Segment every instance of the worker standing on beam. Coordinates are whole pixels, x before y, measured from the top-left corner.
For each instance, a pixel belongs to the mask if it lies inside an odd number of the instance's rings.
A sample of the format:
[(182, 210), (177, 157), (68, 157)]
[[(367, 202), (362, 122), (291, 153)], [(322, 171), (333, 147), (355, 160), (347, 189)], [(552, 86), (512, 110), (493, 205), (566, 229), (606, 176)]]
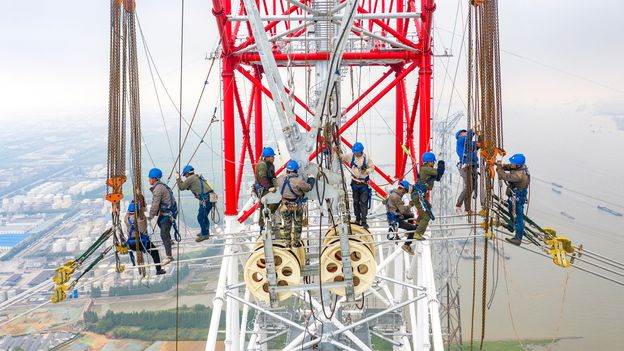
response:
[[(280, 239), (286, 240), (286, 246), (302, 247), (301, 237), (303, 214), (303, 205), (306, 200), (305, 193), (311, 190), (315, 183), (315, 177), (309, 177), (306, 181), (298, 174), (299, 166), (296, 161), (292, 160), (287, 163), (285, 174), (278, 177), (276, 183), (281, 195), (280, 213), (283, 221), (283, 232)], [(276, 235), (278, 228), (275, 219), (272, 224), (272, 233)]]
[(457, 165), (463, 181), (463, 186), (456, 203), (456, 213), (462, 213), (462, 204), (466, 213), (468, 213), (472, 210), (471, 202), (471, 198), (476, 199), (478, 182), (478, 166), (479, 162), (477, 152), (479, 144), (475, 139), (476, 133), (472, 130), (461, 129), (456, 134), (456, 150), (459, 160)]
[(191, 165), (186, 165), (183, 169), (182, 176), (186, 178), (182, 181), (179, 174), (176, 181), (178, 187), (181, 191), (190, 190), (199, 201), (199, 205), (197, 219), (201, 229), (200, 233), (196, 236), (195, 241), (200, 242), (209, 239), (210, 235), (209, 231), (210, 225), (209, 216), (212, 210), (214, 203), (211, 201), (215, 193), (203, 176), (195, 173), (194, 167)]
[[(256, 165), (255, 172), (255, 176), (254, 191), (259, 200), (261, 198), (270, 192), (275, 191), (276, 183), (275, 167), (274, 165), (275, 153), (272, 147), (264, 147), (262, 151), (262, 160)], [(264, 212), (265, 206), (260, 200), (260, 209), (259, 224), (261, 233), (265, 228)], [(270, 204), (266, 206), (270, 212), (270, 216), (274, 214), (278, 207), (278, 204)]]
[(436, 159), (435, 154), (431, 152), (425, 152), (422, 156), (422, 164), (418, 173), (418, 180), (412, 191), (410, 204), (414, 205), (417, 210), (417, 228), (414, 236), (423, 236), (428, 226), (428, 223), (435, 218), (433, 215), (431, 205), (429, 201), (429, 194), (433, 187), (435, 181), (440, 181), (445, 171), (445, 164), (443, 160), (438, 161), (435, 167)]
[[(397, 233), (398, 228), (408, 230), (407, 241), (403, 244), (402, 249), (411, 255), (414, 255), (414, 251), (411, 247), (411, 243), (414, 238), (417, 226), (409, 221), (414, 218), (413, 213), (403, 200), (404, 195), (409, 193), (411, 186), (407, 180), (402, 180), (399, 183), (397, 188), (391, 191), (388, 197), (385, 201), (387, 218), (390, 226), (390, 231)], [(396, 233), (393, 240), (399, 240), (400, 238)], [(416, 236), (416, 240), (422, 240), (422, 236)]]
[(364, 147), (362, 143), (357, 142), (353, 144), (352, 153), (346, 153), (341, 156), (343, 162), (349, 164), (350, 170), (352, 177), (351, 184), (354, 214), (356, 219), (356, 223), (364, 228), (368, 228), (367, 219), (368, 210), (370, 209), (371, 202), (372, 190), (369, 185), (370, 176), (373, 172), (375, 167), (372, 161), (364, 152)]
[(149, 223), (153, 218), (157, 218), (157, 223), (160, 229), (160, 235), (165, 249), (166, 257), (161, 264), (165, 265), (173, 261), (171, 230), (173, 226), (174, 233), (178, 233), (176, 222), (178, 211), (177, 205), (171, 188), (161, 181), (163, 173), (159, 168), (152, 168), (149, 172), (148, 176), (151, 187), (150, 188), (153, 197), (148, 219)]
[[(130, 250), (138, 251), (137, 249), (145, 253), (149, 251), (149, 253), (152, 258), (155, 265), (157, 275), (161, 275), (166, 273), (166, 271), (162, 269), (160, 264), (161, 262), (158, 250), (151, 241), (147, 233), (147, 223), (144, 221), (137, 220), (136, 214), (136, 206), (134, 201), (129, 204), (124, 220), (127, 230), (127, 245)], [(137, 247), (136, 237), (136, 233), (138, 230), (140, 234), (140, 243)], [(134, 259), (131, 257), (134, 265)]]
[(517, 246), (521, 245), (525, 230), (524, 219), (524, 205), (527, 201), (528, 189), (530, 185), (530, 174), (526, 162), (526, 157), (522, 154), (516, 154), (509, 158), (509, 164), (503, 164), (499, 162), (496, 165), (499, 179), (505, 181), (507, 185), (506, 196), (507, 194), (507, 205), (511, 219), (510, 227), (510, 231), (515, 233), (515, 238), (506, 238), (505, 240)]

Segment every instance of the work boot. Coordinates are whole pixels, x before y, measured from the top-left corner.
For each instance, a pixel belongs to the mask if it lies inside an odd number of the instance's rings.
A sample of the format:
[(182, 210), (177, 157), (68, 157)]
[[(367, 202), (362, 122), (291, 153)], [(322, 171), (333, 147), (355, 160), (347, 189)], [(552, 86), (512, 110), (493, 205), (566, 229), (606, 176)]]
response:
[(166, 274), (166, 271), (165, 270), (161, 268), (162, 269), (158, 269), (156, 272), (156, 275), (161, 275)]
[(366, 229), (370, 228), (369, 227), (369, 226), (366, 221), (362, 221), (361, 224), (362, 227)]
[(161, 265), (163, 265), (163, 266), (168, 264), (172, 262), (173, 260), (174, 262), (174, 258), (172, 256), (168, 256), (162, 261)]
[(200, 234), (196, 236), (195, 241), (197, 242), (201, 242), (205, 240), (208, 240), (210, 237), (210, 235), (202, 235)]
[(414, 255), (414, 251), (413, 250), (409, 244), (404, 244), (403, 246), (402, 244), (402, 249), (410, 255)]
[(515, 238), (505, 238), (506, 241), (514, 245), (519, 246), (520, 246), (522, 242), (521, 240), (514, 237)]
[(457, 215), (461, 215), (465, 214), (463, 210), (461, 205), (459, 205), (455, 207), (455, 212)]

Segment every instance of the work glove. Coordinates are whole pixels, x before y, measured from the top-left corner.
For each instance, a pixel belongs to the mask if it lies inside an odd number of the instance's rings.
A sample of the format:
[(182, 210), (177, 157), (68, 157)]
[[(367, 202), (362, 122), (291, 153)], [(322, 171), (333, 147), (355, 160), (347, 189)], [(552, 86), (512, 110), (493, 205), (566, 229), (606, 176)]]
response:
[(308, 178), (306, 182), (311, 186), (314, 186), (316, 181), (316, 178), (312, 176), (311, 176), (309, 177)]
[(272, 193), (275, 193), (276, 192), (276, 188), (274, 187), (270, 187), (268, 191)]
[(444, 160), (439, 160), (437, 164), (437, 172), (436, 181), (440, 181), (445, 171), (445, 164)]

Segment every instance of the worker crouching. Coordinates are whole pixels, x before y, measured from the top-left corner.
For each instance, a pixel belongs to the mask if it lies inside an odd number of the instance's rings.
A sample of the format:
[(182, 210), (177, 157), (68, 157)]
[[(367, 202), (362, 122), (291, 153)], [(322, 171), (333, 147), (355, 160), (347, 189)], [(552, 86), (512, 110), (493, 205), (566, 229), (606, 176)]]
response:
[(418, 181), (414, 186), (412, 191), (410, 204), (414, 205), (417, 210), (417, 227), (415, 233), (415, 237), (422, 237), (426, 230), (430, 221), (434, 219), (431, 205), (429, 201), (429, 192), (433, 189), (435, 181), (440, 181), (445, 171), (445, 164), (443, 160), (438, 161), (436, 167), (436, 156), (431, 152), (425, 152), (422, 157), (422, 164), (418, 173)]
[[(414, 216), (409, 207), (404, 203), (403, 198), (405, 195), (409, 193), (411, 186), (409, 182), (405, 180), (401, 180), (397, 188), (391, 191), (387, 199), (385, 200), (387, 217), (390, 227), (389, 231), (395, 233), (394, 238), (396, 240), (400, 239), (397, 233), (398, 228), (408, 231), (407, 237), (407, 241), (403, 244), (402, 249), (411, 255), (415, 254), (411, 247), (411, 243), (414, 237), (417, 226), (413, 224), (410, 220), (413, 220)], [(416, 239), (421, 240), (423, 236), (417, 236)]]
[(194, 167), (190, 165), (186, 165), (183, 170), (182, 176), (185, 178), (183, 182), (178, 175), (176, 182), (178, 187), (181, 191), (190, 190), (199, 202), (199, 206), (198, 210), (197, 219), (200, 226), (200, 232), (196, 237), (195, 241), (200, 242), (209, 239), (210, 235), (209, 231), (210, 227), (209, 217), (214, 205), (216, 201), (216, 195), (213, 190), (203, 176), (195, 173)]
[(157, 224), (160, 229), (160, 233), (165, 249), (166, 257), (162, 264), (164, 265), (173, 262), (171, 230), (173, 227), (176, 237), (179, 235), (176, 223), (178, 208), (171, 188), (161, 181), (162, 176), (162, 172), (159, 168), (154, 168), (149, 171), (149, 176), (150, 190), (152, 194), (152, 202), (148, 219), (149, 223), (153, 218), (157, 218)]
[[(276, 183), (281, 195), (280, 213), (283, 221), (283, 231), (281, 235), (281, 239), (285, 240), (287, 245), (298, 247), (302, 247), (301, 237), (303, 217), (303, 205), (306, 200), (305, 193), (311, 190), (316, 180), (314, 177), (309, 177), (306, 182), (298, 173), (299, 166), (296, 161), (292, 160), (287, 163), (285, 174), (278, 177)], [(277, 221), (272, 221), (272, 232), (275, 236), (278, 230)]]
[[(136, 205), (132, 201), (128, 207), (124, 221), (127, 229), (128, 237), (126, 244), (130, 250), (136, 251), (140, 251), (144, 253), (148, 252), (152, 258), (155, 265), (157, 275), (165, 274), (167, 272), (162, 269), (160, 264), (161, 262), (158, 250), (151, 241), (147, 233), (147, 222), (138, 220), (136, 214)], [(140, 234), (139, 235), (140, 239), (138, 244), (137, 242), (137, 230)], [(135, 264), (133, 256), (131, 252), (131, 258), (134, 264)]]
[(525, 229), (524, 218), (524, 206), (527, 200), (528, 190), (530, 183), (530, 174), (526, 162), (526, 157), (522, 154), (516, 154), (509, 158), (509, 164), (496, 163), (497, 171), (499, 179), (505, 181), (507, 185), (506, 196), (507, 194), (507, 205), (510, 216), (511, 222), (508, 228), (511, 232), (515, 232), (515, 238), (506, 238), (506, 241), (518, 246), (521, 244)]

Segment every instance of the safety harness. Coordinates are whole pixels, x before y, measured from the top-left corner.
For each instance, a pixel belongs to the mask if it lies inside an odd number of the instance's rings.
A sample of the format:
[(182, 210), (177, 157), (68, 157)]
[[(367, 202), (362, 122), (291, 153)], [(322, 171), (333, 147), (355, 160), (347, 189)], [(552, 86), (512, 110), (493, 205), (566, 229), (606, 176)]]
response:
[[(133, 217), (129, 217), (128, 220), (130, 224), (129, 230), (128, 237), (126, 244), (129, 248), (136, 250), (137, 246), (136, 238), (134, 234), (137, 230), (136, 221)], [(147, 251), (150, 246), (150, 239), (148, 235), (144, 233), (140, 233), (140, 245), (139, 250), (144, 253), (147, 253)], [(136, 266), (134, 255), (132, 251), (129, 251), (129, 255), (133, 266)]]
[[(260, 179), (257, 178), (253, 186), (254, 193), (260, 198), (264, 195), (265, 192), (269, 190), (270, 186), (268, 187), (263, 186), (260, 182)], [(266, 177), (269, 181), (269, 184), (271, 179), (275, 178), (274, 168), (269, 165), (266, 161), (261, 161), (266, 165), (267, 169), (267, 173)]]
[(178, 213), (178, 209), (177, 204), (174, 199), (174, 195), (172, 189), (168, 186), (162, 182), (158, 182), (154, 187), (160, 185), (164, 186), (168, 192), (170, 201), (167, 203), (161, 202), (160, 207), (159, 224), (162, 224), (167, 218), (171, 221), (174, 232), (174, 237), (177, 242), (181, 241), (180, 233), (179, 232), (176, 221)]
[[(280, 190), (280, 194), (282, 197), (283, 201), (285, 200), (285, 202), (290, 203), (294, 203), (298, 206), (300, 206), (307, 201), (307, 198), (303, 195), (306, 195), (303, 193), (299, 194), (295, 191), (290, 183), (290, 179), (296, 177), (296, 175), (292, 176), (286, 176), (286, 177), (282, 186)], [(286, 188), (286, 187), (294, 194), (298, 197), (294, 198), (296, 199), (284, 199), (284, 192)]]

